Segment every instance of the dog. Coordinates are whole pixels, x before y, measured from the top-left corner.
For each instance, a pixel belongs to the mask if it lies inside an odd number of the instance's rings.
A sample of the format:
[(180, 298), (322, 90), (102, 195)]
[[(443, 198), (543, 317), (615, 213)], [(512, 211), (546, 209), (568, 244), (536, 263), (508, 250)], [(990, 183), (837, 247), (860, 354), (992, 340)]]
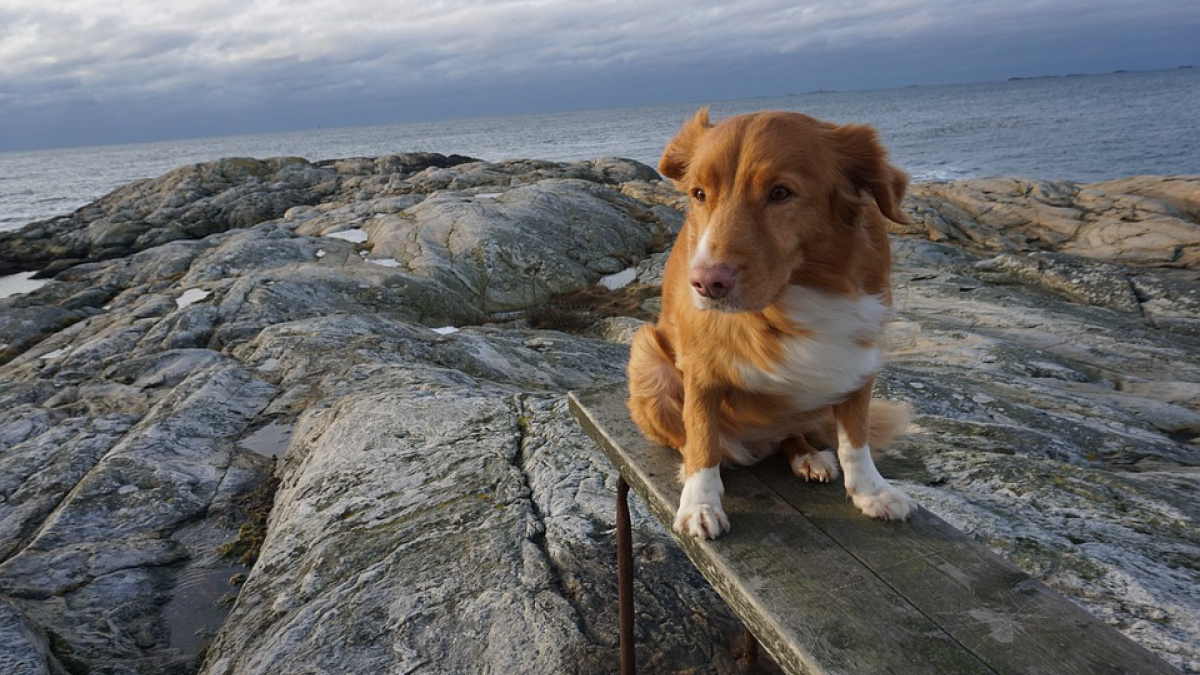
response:
[(900, 208), (908, 176), (891, 164), (874, 128), (864, 125), (837, 125), (794, 112), (766, 112), (737, 116), (712, 125), (706, 107), (685, 123), (663, 152), (658, 170), (688, 196), (687, 216), (666, 264), (659, 321), (642, 326), (631, 341), (628, 406), (634, 421), (648, 439), (680, 450), (682, 491), (674, 526), (677, 533), (715, 539), (730, 529), (722, 503), (721, 464), (748, 465), (782, 450), (794, 473), (808, 481), (835, 481), (840, 463), (847, 493), (861, 512), (879, 519), (904, 520), (919, 507), (913, 499), (880, 476), (870, 450), (888, 445), (908, 424), (908, 407), (871, 398), (890, 309), (890, 254), (884, 219), (908, 223)]

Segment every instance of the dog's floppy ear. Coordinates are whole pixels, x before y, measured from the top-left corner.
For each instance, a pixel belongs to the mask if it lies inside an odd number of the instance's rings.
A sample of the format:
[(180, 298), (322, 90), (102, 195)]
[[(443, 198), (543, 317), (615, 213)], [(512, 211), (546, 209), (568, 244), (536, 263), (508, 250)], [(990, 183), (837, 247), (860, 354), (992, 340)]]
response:
[(686, 172), (697, 143), (700, 138), (711, 126), (709, 121), (708, 108), (704, 106), (691, 119), (684, 124), (677, 135), (669, 142), (659, 162), (659, 173), (673, 180), (681, 180)]
[(858, 191), (867, 191), (874, 199), (880, 211), (884, 216), (897, 223), (906, 224), (911, 223), (900, 208), (908, 182), (907, 175), (887, 161), (887, 152), (880, 143), (875, 129), (867, 125), (852, 124), (835, 127), (830, 133), (836, 147), (839, 167)]

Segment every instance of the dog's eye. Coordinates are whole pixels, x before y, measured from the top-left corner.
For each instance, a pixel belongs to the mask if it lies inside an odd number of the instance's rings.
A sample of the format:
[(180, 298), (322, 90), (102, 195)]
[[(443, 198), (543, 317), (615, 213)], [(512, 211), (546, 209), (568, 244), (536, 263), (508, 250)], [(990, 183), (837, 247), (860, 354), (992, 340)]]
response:
[(691, 191), (691, 195), (694, 200), (698, 203), (704, 203), (706, 196), (704, 190), (700, 188), (696, 188)]
[(784, 201), (791, 197), (793, 193), (786, 187), (780, 185), (774, 187), (769, 194), (770, 201), (779, 202)]

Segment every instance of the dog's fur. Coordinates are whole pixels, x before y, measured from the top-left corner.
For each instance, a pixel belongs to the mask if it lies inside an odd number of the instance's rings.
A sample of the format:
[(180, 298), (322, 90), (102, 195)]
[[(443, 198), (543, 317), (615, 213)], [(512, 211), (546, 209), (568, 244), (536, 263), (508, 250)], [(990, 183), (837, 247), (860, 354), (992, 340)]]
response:
[(687, 218), (666, 266), (659, 323), (642, 327), (634, 337), (628, 369), (632, 418), (650, 439), (681, 450), (683, 489), (674, 529), (700, 538), (717, 538), (730, 527), (722, 505), (721, 463), (752, 464), (780, 447), (796, 473), (807, 480), (830, 481), (839, 476), (832, 452), (814, 447), (836, 447), (848, 494), (865, 514), (882, 519), (906, 519), (917, 504), (879, 476), (869, 448), (886, 446), (907, 424), (907, 407), (870, 399), (890, 307), (890, 254), (883, 218), (906, 223), (900, 208), (908, 177), (889, 163), (873, 129), (862, 125), (837, 126), (797, 113), (774, 112), (737, 116), (713, 126), (702, 108), (666, 147), (658, 169), (690, 198)]

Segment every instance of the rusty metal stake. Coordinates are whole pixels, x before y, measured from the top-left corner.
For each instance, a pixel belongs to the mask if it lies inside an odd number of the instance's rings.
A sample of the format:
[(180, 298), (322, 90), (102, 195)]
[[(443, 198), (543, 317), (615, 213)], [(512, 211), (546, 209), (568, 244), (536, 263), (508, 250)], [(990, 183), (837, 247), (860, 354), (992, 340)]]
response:
[(634, 641), (633, 564), (632, 551), (631, 526), (628, 503), (629, 484), (619, 475), (617, 487), (617, 537), (620, 657), (621, 663), (621, 675), (636, 675), (636, 663)]
[(757, 665), (759, 644), (756, 638), (748, 628), (744, 628), (743, 642), (744, 646), (743, 663), (743, 672), (748, 673), (753, 673), (757, 672)]

